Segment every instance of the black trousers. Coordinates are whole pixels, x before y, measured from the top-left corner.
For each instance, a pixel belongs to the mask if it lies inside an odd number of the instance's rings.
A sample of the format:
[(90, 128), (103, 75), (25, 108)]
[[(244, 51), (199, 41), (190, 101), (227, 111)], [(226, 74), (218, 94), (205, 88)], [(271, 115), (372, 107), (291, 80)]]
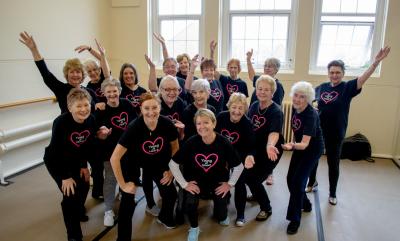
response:
[(308, 177), (309, 177), (312, 170), (316, 165), (322, 153), (323, 148), (321, 143), (320, 149), (312, 152), (307, 150), (305, 151), (296, 150), (293, 152), (288, 171), (287, 178), (287, 183), (290, 194), (289, 205), (288, 204), (287, 217), (286, 215), (287, 220), (292, 221), (300, 222), (301, 218), (301, 214), (304, 202), (309, 202), (305, 192), (305, 189)]
[(118, 234), (117, 241), (131, 241), (132, 231), (132, 219), (136, 206), (135, 200), (135, 196), (136, 195), (123, 192), (120, 188), (122, 196), (119, 209), (118, 220), (119, 218), (118, 225)]
[(100, 196), (103, 196), (104, 174), (104, 165), (102, 160), (97, 158), (94, 159), (89, 161), (91, 169), (91, 174), (93, 182), (92, 191), (92, 196), (96, 198)]

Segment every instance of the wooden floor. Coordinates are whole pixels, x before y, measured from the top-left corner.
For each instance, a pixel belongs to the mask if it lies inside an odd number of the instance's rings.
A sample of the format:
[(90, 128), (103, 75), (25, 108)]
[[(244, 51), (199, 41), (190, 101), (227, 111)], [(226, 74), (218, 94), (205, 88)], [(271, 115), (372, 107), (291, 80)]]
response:
[[(303, 214), (302, 221), (298, 234), (291, 236), (286, 235), (287, 222), (285, 219), (289, 193), (286, 184), (286, 174), (290, 156), (286, 152), (274, 173), (275, 184), (267, 187), (273, 209), (273, 215), (265, 222), (256, 222), (254, 219), (259, 210), (257, 205), (248, 202), (246, 209), (246, 226), (241, 228), (235, 227), (234, 222), (236, 215), (232, 201), (229, 210), (231, 224), (227, 227), (223, 227), (214, 222), (210, 217), (211, 213), (210, 203), (203, 201), (200, 206), (200, 227), (201, 231), (199, 239), (208, 241), (225, 240), (233, 241), (244, 240), (262, 240), (285, 241), (290, 240), (317, 241), (389, 241), (400, 240), (399, 230), (400, 204), (400, 171), (389, 159), (377, 159), (375, 163), (369, 163), (365, 161), (352, 162), (344, 159), (341, 164), (341, 174), (338, 191), (338, 206), (332, 206), (328, 204), (328, 191), (327, 168), (325, 157), (321, 159), (318, 173), (319, 191), (308, 195), (313, 203), (313, 212)], [(0, 241), (18, 240), (25, 241), (51, 241), (66, 240), (66, 236), (60, 206), (61, 195), (59, 194), (55, 184), (48, 174), (44, 166), (40, 166), (25, 173), (10, 179), (12, 185), (0, 187)], [(142, 198), (139, 202), (133, 218), (133, 235), (132, 240), (155, 240), (159, 241), (172, 240), (187, 240), (188, 223), (173, 230), (167, 230), (144, 212), (146, 201)], [(93, 199), (89, 196), (86, 205), (90, 219), (88, 223), (82, 223), (85, 241), (94, 240), (101, 240), (108, 241), (116, 239), (116, 227), (106, 229), (103, 225), (104, 204)], [(143, 192), (139, 189), (138, 197), (143, 197)]]

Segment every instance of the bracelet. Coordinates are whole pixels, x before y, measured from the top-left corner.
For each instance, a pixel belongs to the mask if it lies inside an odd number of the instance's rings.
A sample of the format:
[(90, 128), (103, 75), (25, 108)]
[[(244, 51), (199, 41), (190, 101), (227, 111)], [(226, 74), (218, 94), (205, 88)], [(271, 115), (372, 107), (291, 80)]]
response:
[(90, 45), (88, 51), (90, 52), (92, 49), (92, 47)]

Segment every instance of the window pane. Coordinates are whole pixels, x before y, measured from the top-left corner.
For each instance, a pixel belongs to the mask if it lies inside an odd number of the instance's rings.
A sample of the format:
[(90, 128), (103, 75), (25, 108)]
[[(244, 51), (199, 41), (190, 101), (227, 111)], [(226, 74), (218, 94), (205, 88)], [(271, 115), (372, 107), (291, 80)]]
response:
[(368, 17), (366, 16), (321, 16), (321, 21), (326, 22), (338, 22), (336, 21), (345, 22), (375, 22), (375, 17), (373, 16)]
[[(174, 1), (173, 4), (173, 14), (178, 15), (183, 15), (187, 13), (186, 8), (187, 10), (186, 1), (187, 0), (172, 0)], [(163, 0), (158, 0), (161, 1)]]
[(232, 44), (231, 57), (241, 58), (239, 57), (245, 55), (245, 50), (244, 41), (242, 40), (232, 40)]
[(322, 30), (320, 38), (320, 43), (323, 45), (334, 45), (336, 41), (337, 31), (338, 27), (333, 25), (323, 25), (322, 28)]
[(259, 38), (262, 39), (272, 39), (273, 37), (274, 22), (272, 16), (263, 16), (261, 17), (260, 18), (260, 27)]
[(259, 17), (246, 17), (245, 37), (247, 39), (258, 39), (259, 27)]
[(344, 13), (356, 13), (357, 11), (357, 0), (344, 0), (346, 1), (341, 1), (341, 12)]
[(354, 36), (353, 34), (352, 44), (354, 45), (365, 46), (369, 37), (370, 33), (371, 30), (372, 32), (372, 27), (370, 26), (356, 26), (354, 30)]
[(275, 9), (284, 10), (290, 10), (291, 8), (291, 0), (275, 0)]
[(260, 5), (260, 9), (265, 10), (273, 10), (274, 8), (274, 0), (261, 0)]
[(246, 3), (246, 10), (258, 10), (260, 5), (260, 0), (247, 0)]
[(359, 0), (358, 3), (358, 13), (375, 13), (376, 11), (376, 7), (377, 3), (376, 0)]
[(173, 33), (174, 25), (173, 21), (169, 20), (165, 20), (161, 21), (161, 34), (164, 38), (166, 40), (173, 40)]
[(184, 20), (175, 20), (174, 23), (174, 40), (186, 40), (186, 21)]
[(197, 20), (188, 20), (187, 23), (187, 40), (194, 40), (198, 41), (199, 39), (199, 21)]
[(353, 35), (354, 26), (339, 26), (338, 29), (337, 35), (337, 39), (336, 44), (341, 45), (350, 45)]
[(340, 12), (340, 1), (336, 0), (323, 0), (322, 11), (323, 13), (336, 12)]
[(286, 59), (286, 48), (287, 50), (286, 44), (286, 40), (276, 40), (274, 41), (273, 42), (273, 49), (272, 56), (277, 58), (280, 59)]
[(230, 10), (241, 10), (245, 9), (246, 1), (247, 0), (233, 0), (235, 1), (230, 1)]
[(231, 26), (232, 30), (231, 32), (232, 34), (232, 39), (244, 39), (245, 29), (245, 17), (232, 17), (232, 24), (231, 22), (232, 28)]
[(257, 56), (256, 54), (257, 60), (256, 58), (257, 63), (261, 64), (262, 65), (267, 58), (272, 56), (272, 40), (260, 40), (259, 43), (259, 47), (257, 51), (256, 50)]
[[(185, 53), (188, 53), (191, 58), (195, 55), (199, 53), (199, 41), (187, 41), (187, 50), (186, 48)], [(176, 56), (178, 54), (182, 54), (183, 52), (179, 53), (177, 53), (177, 54), (173, 56)]]
[(196, 14), (200, 15), (202, 12), (201, 0), (186, 0), (187, 2), (187, 14)]
[(173, 14), (173, 0), (158, 0), (158, 9), (159, 15), (169, 15)]
[(288, 21), (288, 17), (274, 17), (274, 29), (273, 31), (274, 39), (287, 39)]

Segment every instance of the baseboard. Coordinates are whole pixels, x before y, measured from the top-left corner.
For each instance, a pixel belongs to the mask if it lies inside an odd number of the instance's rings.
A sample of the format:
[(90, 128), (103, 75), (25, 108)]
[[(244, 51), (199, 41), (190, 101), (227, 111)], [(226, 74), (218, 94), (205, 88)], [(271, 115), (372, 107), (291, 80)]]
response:
[(379, 158), (390, 159), (394, 159), (394, 156), (393, 155), (385, 154), (373, 153), (372, 156), (374, 158)]

